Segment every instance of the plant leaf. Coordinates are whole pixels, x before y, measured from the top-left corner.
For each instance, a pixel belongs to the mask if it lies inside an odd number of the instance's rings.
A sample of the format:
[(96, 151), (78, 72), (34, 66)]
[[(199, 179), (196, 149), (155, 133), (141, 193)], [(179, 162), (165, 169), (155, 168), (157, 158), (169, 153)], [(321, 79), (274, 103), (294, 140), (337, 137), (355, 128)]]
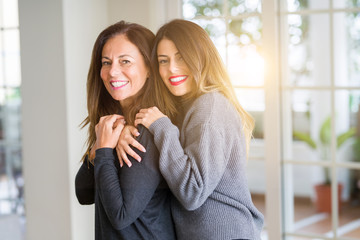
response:
[(356, 128), (352, 128), (348, 130), (348, 131), (341, 134), (337, 137), (337, 148), (338, 148), (343, 144), (350, 138), (354, 136), (356, 132)]
[(357, 137), (354, 143), (353, 147), (354, 153), (354, 157), (355, 161), (360, 162), (360, 137)]
[(307, 145), (313, 149), (316, 149), (317, 147), (315, 141), (311, 138), (309, 134), (300, 132), (298, 131), (294, 131), (293, 134), (293, 136), (299, 140), (304, 141)]

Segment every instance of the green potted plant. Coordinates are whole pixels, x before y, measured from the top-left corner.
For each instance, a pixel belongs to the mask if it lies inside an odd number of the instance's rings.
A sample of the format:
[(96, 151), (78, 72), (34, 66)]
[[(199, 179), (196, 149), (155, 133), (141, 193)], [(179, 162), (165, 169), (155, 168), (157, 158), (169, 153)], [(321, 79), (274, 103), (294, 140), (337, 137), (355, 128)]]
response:
[[(319, 156), (320, 154), (320, 159), (325, 160), (330, 159), (331, 149), (330, 147), (331, 143), (331, 118), (329, 117), (325, 119), (320, 128), (319, 135), (319, 139), (317, 142), (307, 133), (296, 131), (293, 132), (294, 137), (299, 140), (304, 142), (311, 148), (318, 151)], [(324, 168), (324, 182), (315, 186), (316, 198), (316, 205), (317, 211), (322, 212), (327, 212), (331, 213), (331, 177), (329, 168)], [(356, 128), (352, 128), (347, 131), (338, 135), (336, 139), (337, 139), (337, 148), (339, 148), (348, 140), (356, 134)], [(339, 207), (340, 205), (340, 199), (342, 188), (342, 186), (339, 182), (338, 187), (338, 193)]]
[[(351, 183), (352, 181), (351, 196), (354, 204), (359, 205), (360, 203), (360, 170), (354, 170), (356, 169), (352, 170)], [(353, 145), (353, 161), (356, 162), (360, 162), (360, 134), (358, 135), (357, 135)]]

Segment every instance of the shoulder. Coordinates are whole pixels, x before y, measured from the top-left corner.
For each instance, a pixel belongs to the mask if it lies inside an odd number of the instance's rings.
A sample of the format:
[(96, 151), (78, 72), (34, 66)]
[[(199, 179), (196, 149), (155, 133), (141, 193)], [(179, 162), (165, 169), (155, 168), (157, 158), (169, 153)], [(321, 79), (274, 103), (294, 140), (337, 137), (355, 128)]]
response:
[(154, 138), (152, 134), (147, 128), (142, 125), (138, 125), (137, 127), (138, 131), (140, 134), (137, 138), (136, 136), (136, 140), (146, 148), (148, 147), (146, 146), (155, 146), (154, 142)]
[(231, 102), (222, 94), (218, 92), (209, 92), (211, 93), (206, 93), (197, 98), (193, 103), (190, 108), (186, 115), (187, 118), (196, 119), (202, 119), (203, 124), (207, 122), (213, 123), (218, 121), (222, 121), (229, 117), (233, 118), (238, 116), (237, 112), (235, 108)]
[(229, 102), (225, 96), (219, 92), (215, 91), (217, 92), (211, 92), (203, 94), (196, 99), (193, 103), (193, 106), (206, 105), (210, 104), (213, 105), (225, 104), (228, 102)]
[(138, 142), (139, 140), (144, 141), (151, 140), (152, 136), (152, 135), (148, 129), (144, 126), (142, 125), (138, 125), (137, 128), (140, 134), (138, 138)]
[(197, 98), (193, 103), (191, 107), (191, 109), (196, 109), (196, 111), (202, 111), (211, 113), (225, 110), (230, 107), (231, 109), (232, 105), (228, 99), (222, 94), (218, 92), (209, 92), (211, 93), (206, 93)]
[(154, 143), (153, 136), (146, 127), (142, 125), (138, 125), (137, 128), (140, 134), (139, 136), (135, 138), (146, 150), (146, 152), (142, 152), (133, 146), (130, 146), (132, 150), (138, 154), (142, 158), (141, 162), (139, 162), (129, 155), (127, 155), (129, 160), (133, 163), (131, 168), (121, 168), (121, 171), (125, 172), (129, 171), (134, 172), (130, 174), (144, 173), (142, 172), (150, 170), (149, 175), (151, 172), (160, 175), (160, 172), (158, 167), (159, 155), (159, 151)]
[[(154, 142), (154, 138), (152, 133), (145, 127), (142, 125), (138, 125), (138, 127), (137, 127), (140, 134), (136, 139), (139, 143), (145, 147), (147, 155), (152, 154), (158, 155), (158, 151)], [(133, 149), (135, 149), (134, 147)], [(139, 152), (140, 154), (140, 151)]]

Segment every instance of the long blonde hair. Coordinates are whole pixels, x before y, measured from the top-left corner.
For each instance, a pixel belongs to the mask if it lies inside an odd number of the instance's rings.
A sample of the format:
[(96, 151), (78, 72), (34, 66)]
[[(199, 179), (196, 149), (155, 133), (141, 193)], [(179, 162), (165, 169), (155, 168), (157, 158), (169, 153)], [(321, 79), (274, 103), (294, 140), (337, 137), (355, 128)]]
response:
[[(239, 103), (227, 72), (222, 60), (215, 46), (206, 31), (198, 25), (189, 21), (180, 19), (176, 19), (167, 23), (160, 28), (156, 34), (154, 46), (152, 53), (152, 60), (153, 68), (158, 69), (157, 52), (157, 48), (160, 41), (165, 38), (170, 40), (174, 43), (182, 57), (186, 63), (191, 73), (195, 80), (197, 86), (190, 94), (187, 98), (195, 98), (205, 93), (217, 91), (221, 93), (234, 105), (240, 116), (242, 121), (242, 126), (246, 141), (246, 152), (248, 153), (251, 138), (255, 123), (252, 117)], [(158, 85), (165, 85), (161, 80), (154, 82)], [(158, 86), (157, 89), (164, 88), (164, 86)]]

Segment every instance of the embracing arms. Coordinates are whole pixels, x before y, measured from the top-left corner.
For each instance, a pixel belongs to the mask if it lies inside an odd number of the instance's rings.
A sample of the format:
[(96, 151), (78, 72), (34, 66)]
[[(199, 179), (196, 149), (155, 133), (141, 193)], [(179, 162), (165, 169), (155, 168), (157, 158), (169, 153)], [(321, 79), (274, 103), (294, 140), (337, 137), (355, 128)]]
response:
[[(105, 135), (102, 133), (106, 132), (106, 126), (109, 134), (114, 133), (115, 137), (120, 134), (123, 127), (123, 117), (119, 115), (110, 115), (101, 118), (98, 125), (94, 128), (98, 135), (102, 135), (101, 142), (97, 141), (96, 142), (84, 161), (77, 173), (75, 180), (75, 189), (77, 198), (80, 204), (93, 204), (95, 201), (95, 189), (94, 168), (93, 161), (95, 157), (95, 151), (100, 147), (106, 146), (107, 147), (111, 147), (113, 143), (109, 142), (105, 142)], [(112, 129), (115, 123), (116, 129)], [(108, 124), (105, 126), (105, 122)]]
[(148, 128), (153, 135), (155, 143), (160, 153), (160, 170), (173, 193), (186, 209), (193, 210), (201, 206), (214, 190), (220, 181), (225, 170), (228, 160), (227, 155), (224, 151), (226, 142), (221, 130), (214, 120), (212, 111), (204, 113), (201, 109), (194, 111), (188, 121), (183, 123), (182, 138), (180, 139), (179, 129), (171, 123), (170, 119), (166, 117), (156, 108), (152, 108), (142, 110), (137, 114), (135, 123), (143, 125)]
[[(96, 128), (97, 142), (98, 147), (94, 161), (94, 165), (89, 168), (85, 162), (81, 167), (76, 178), (76, 189), (79, 202), (83, 204), (89, 204), (99, 200), (101, 207), (105, 210), (107, 217), (115, 229), (122, 229), (128, 226), (136, 220), (142, 213), (154, 195), (162, 179), (158, 166), (158, 152), (153, 142), (151, 134), (144, 128), (140, 128), (141, 135), (138, 139), (148, 150), (146, 154), (136, 151), (145, 161), (141, 164), (130, 157), (132, 164), (132, 168), (124, 167), (120, 168), (114, 149), (117, 144), (121, 130), (114, 126), (114, 118), (108, 118), (100, 121)], [(80, 189), (81, 185), (86, 185), (85, 191)]]

